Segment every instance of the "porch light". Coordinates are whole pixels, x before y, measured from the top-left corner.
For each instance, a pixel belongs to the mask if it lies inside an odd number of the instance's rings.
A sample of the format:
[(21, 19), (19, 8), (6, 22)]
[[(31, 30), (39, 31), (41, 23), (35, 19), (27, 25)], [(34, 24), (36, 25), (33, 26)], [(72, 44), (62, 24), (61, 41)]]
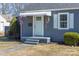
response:
[(44, 20), (45, 18), (45, 23), (49, 23), (50, 19), (50, 16), (45, 16)]

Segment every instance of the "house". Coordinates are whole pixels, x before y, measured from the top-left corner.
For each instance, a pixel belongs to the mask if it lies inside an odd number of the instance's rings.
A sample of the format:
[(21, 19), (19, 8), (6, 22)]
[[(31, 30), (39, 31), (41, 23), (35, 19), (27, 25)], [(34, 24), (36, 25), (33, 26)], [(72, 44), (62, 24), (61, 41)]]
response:
[(31, 40), (38, 40), (43, 43), (47, 42), (48, 43), (55, 41), (56, 42), (63, 42), (64, 40), (64, 33), (67, 32), (79, 32), (79, 4), (77, 3), (29, 3), (31, 4), (27, 4), (27, 6), (22, 6), (26, 9), (25, 10), (20, 12), (19, 16), (20, 26), (21, 26), (20, 28), (20, 32), (21, 40), (23, 40), (27, 43)]
[(9, 30), (10, 22), (9, 18), (7, 18), (7, 15), (4, 15), (0, 14), (0, 36), (5, 36), (7, 31)]

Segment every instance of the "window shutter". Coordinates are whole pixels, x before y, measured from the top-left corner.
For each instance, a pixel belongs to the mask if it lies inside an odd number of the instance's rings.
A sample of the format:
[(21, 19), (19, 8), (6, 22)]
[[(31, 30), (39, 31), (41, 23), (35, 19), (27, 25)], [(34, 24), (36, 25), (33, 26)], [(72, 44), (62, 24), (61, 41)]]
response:
[(54, 28), (58, 28), (58, 15), (57, 14), (53, 14), (53, 24)]
[(72, 28), (73, 30), (74, 26), (74, 14), (72, 13), (70, 13), (70, 17), (69, 22), (70, 28)]

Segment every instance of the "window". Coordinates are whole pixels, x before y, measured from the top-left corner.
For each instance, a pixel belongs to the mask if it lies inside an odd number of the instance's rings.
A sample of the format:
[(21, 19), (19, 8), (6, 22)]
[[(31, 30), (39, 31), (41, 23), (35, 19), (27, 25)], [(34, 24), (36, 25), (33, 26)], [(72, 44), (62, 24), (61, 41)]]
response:
[(36, 17), (37, 22), (38, 21), (41, 21), (41, 17)]
[(32, 23), (28, 23), (28, 26), (31, 27), (32, 27)]
[(68, 25), (69, 27), (68, 22), (69, 18), (68, 15), (70, 14), (66, 13), (59, 13), (58, 16), (59, 24), (58, 22), (59, 29), (68, 29)]

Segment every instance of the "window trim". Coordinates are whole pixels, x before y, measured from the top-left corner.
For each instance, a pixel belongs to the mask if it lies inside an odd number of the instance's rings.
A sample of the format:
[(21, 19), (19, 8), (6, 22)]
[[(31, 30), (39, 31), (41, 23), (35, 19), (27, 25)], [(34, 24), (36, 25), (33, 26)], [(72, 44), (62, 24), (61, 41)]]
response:
[[(62, 30), (63, 29), (69, 29), (69, 13), (67, 12), (63, 13), (58, 13), (58, 29)], [(61, 28), (60, 25), (60, 15), (63, 15), (61, 14), (66, 14), (67, 16), (67, 28)]]

